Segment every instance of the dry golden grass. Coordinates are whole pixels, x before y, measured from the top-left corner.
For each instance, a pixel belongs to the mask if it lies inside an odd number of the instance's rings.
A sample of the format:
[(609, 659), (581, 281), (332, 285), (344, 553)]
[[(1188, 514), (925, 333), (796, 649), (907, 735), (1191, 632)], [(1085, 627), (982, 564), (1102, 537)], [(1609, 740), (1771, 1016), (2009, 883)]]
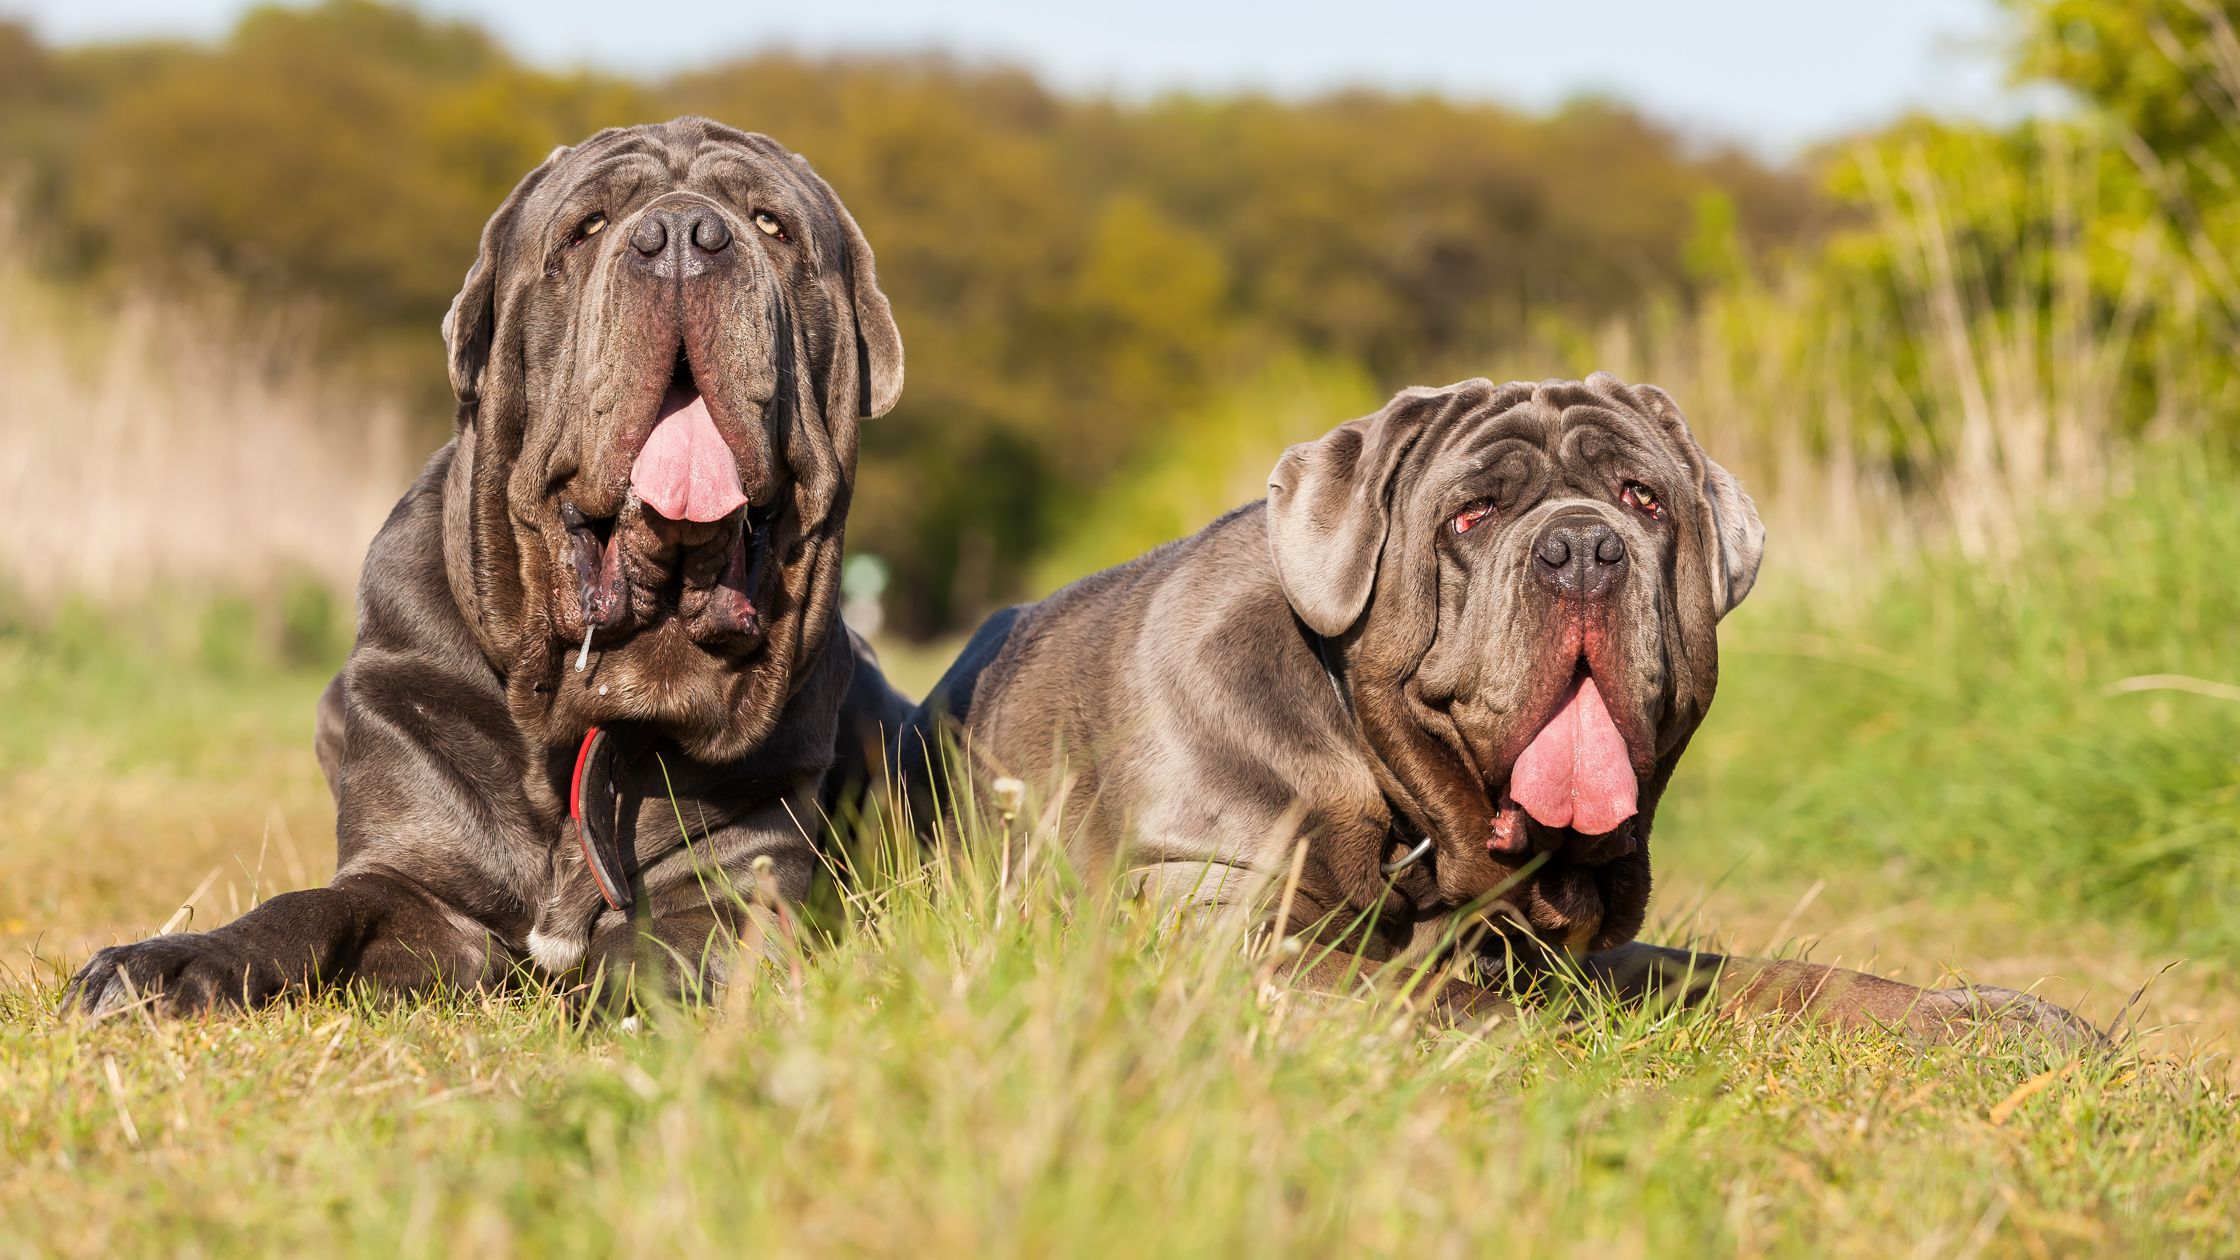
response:
[(117, 605), (164, 591), (254, 591), (298, 574), (344, 592), (353, 584), (364, 548), (423, 454), (404, 449), (404, 424), (393, 404), (348, 393), (305, 355), (282, 317), (253, 322), (221, 306), (198, 312), (133, 298), (95, 313), (33, 278), (18, 242), (0, 218), (0, 503), (8, 504), (10, 542), (0, 550), (0, 589), (45, 607), (72, 595)]

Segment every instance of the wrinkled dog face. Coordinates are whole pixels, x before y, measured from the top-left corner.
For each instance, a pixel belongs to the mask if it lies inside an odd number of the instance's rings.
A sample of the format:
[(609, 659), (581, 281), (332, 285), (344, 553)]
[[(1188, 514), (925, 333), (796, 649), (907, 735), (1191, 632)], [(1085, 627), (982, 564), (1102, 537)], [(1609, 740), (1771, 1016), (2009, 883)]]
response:
[[(1513, 881), (1508, 898), (1543, 935), (1581, 949), (1620, 943), (1638, 931), (1648, 894), (1647, 832), (1656, 799), (1710, 701), (1717, 681), (1716, 622), (1749, 591), (1762, 549), (1762, 526), (1733, 478), (1703, 455), (1668, 396), (1600, 373), (1584, 382), (1469, 384), (1404, 393), (1383, 412), (1288, 454), (1271, 494), (1271, 530), (1284, 587), (1310, 628), (1346, 642), (1364, 733), (1442, 842), (1441, 889), (1459, 901)], [(1355, 546), (1371, 557), (1365, 571), (1332, 554)]]
[(829, 189), (800, 158), (770, 139), (693, 119), (602, 133), (556, 154), (526, 178), (486, 229), (482, 256), (445, 325), (476, 466), (476, 581), (485, 623), (533, 679), (540, 702), (515, 691), (516, 708), (547, 704), (556, 729), (628, 721), (655, 725), (710, 761), (736, 757), (765, 735), (789, 693), (788, 680), (813, 655), (830, 626), (859, 416), (885, 411), (901, 387), (901, 347), (861, 233)]

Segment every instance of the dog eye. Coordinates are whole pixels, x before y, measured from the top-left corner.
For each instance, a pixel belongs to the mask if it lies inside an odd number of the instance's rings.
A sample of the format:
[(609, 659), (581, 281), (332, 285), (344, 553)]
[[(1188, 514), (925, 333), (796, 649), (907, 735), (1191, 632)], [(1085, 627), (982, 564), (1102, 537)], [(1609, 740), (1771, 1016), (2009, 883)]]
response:
[(1626, 482), (1622, 489), (1621, 496), (1622, 501), (1642, 512), (1651, 518), (1661, 520), (1664, 515), (1663, 506), (1651, 489), (1637, 482)]
[(568, 242), (569, 247), (577, 246), (600, 232), (607, 225), (607, 216), (602, 212), (594, 212), (579, 223), (572, 234)]
[(766, 235), (782, 241), (790, 240), (782, 224), (774, 215), (766, 211), (756, 211), (753, 220), (758, 229)]
[(1468, 531), (1492, 512), (1491, 502), (1481, 501), (1464, 508), (1451, 519), (1452, 530), (1458, 535)]

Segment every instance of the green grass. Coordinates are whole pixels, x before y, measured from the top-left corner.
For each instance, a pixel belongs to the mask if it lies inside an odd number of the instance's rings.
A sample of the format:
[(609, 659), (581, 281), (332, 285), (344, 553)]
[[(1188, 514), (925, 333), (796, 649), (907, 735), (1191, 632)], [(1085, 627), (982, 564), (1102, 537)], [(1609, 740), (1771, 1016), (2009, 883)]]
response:
[(2055, 518), (2021, 556), (1972, 565), (1945, 558), (1896, 575), (1850, 612), (1819, 611), (1778, 597), (1738, 612), (1725, 639), (1725, 675), (1710, 730), (1679, 776), (1679, 798), (1659, 828), (1699, 862), (1732, 861), (1745, 881), (1786, 869), (1877, 870), (1882, 879), (1917, 886), (1948, 910), (1996, 895), (2042, 914), (2121, 924), (2152, 943), (2230, 966), (2240, 960), (2240, 691), (2240, 587), (2231, 558), (2240, 555), (2240, 480), (2228, 464), (2154, 463), (2129, 495), (2080, 517)]
[(71, 954), (150, 931), (197, 891), (195, 925), (209, 926), (245, 909), (256, 893), (324, 879), (332, 864), (332, 805), (310, 751), (313, 704), (344, 652), (331, 613), (303, 612), (291, 627), (276, 609), (316, 609), (319, 601), (297, 592), (255, 607), (239, 600), (162, 599), (121, 615), (77, 605), (40, 619), (9, 617), (0, 591), (0, 944), (15, 954), (36, 941), (48, 954)]
[[(640, 1033), (577, 1024), (549, 992), (384, 1007), (345, 994), (219, 1022), (82, 1024), (53, 1015), (59, 964), (166, 918), (212, 866), (226, 871), (199, 903), (204, 927), (247, 899), (267, 816), (279, 817), (316, 880), (331, 849), (307, 727), (324, 669), (273, 663), (231, 612), (158, 636), (84, 617), (0, 632), (0, 926), (20, 960), (0, 991), (0, 1253), (601, 1254), (655, 1248), (819, 1254), (1378, 1254), (1549, 1256), (2223, 1255), (2240, 1248), (2240, 1102), (2221, 1039), (2230, 1036), (2240, 704), (2174, 690), (2107, 694), (2108, 684), (2150, 673), (2240, 683), (2240, 593), (2218, 566), (2240, 550), (2240, 500), (2229, 468), (2196, 465), (2142, 476), (2139, 490), (1990, 567), (1930, 562), (1834, 610), (1772, 586), (1732, 621), (1723, 693), (1658, 830), (1663, 921), (1935, 981), (1945, 961), (1995, 983), (2058, 982), (2104, 1020), (2168, 960), (2196, 960), (2149, 990), (2144, 1023), (2188, 1022), (2099, 1059), (2020, 1041), (1926, 1049), (1886, 1038), (1603, 1007), (1466, 1029), (1432, 1028), (1384, 999), (1316, 998), (1221, 933), (1174, 935), (1140, 907), (1075, 893), (1039, 858), (999, 882), (985, 855), (950, 869), (895, 863), (798, 967), (771, 968), (705, 1013), (664, 1012)], [(20, 962), (37, 932), (50, 963)], [(291, 882), (268, 857), (262, 886)]]
[(1052, 878), (1000, 897), (983, 867), (942, 889), (893, 888), (872, 928), (736, 991), (712, 1017), (673, 1014), (637, 1036), (572, 1026), (549, 996), (378, 1009), (339, 998), (220, 1023), (67, 1025), (44, 1014), (48, 992), (14, 994), (4, 1040), (6, 1209), (18, 1238), (88, 1255), (172, 1249), (604, 1254), (646, 1248), (926, 1254), (1352, 1254), (1428, 1246), (1440, 1254), (1564, 1255), (1999, 1253), (2215, 1250), (2230, 1244), (2228, 1189), (2240, 1172), (2239, 1107), (2222, 1084), (2187, 1066), (2122, 1058), (2075, 1065), (2039, 1044), (1919, 1050), (1887, 1039), (1592, 1008), (1576, 1025), (1541, 1017), (1483, 1029), (1429, 1031), (1391, 1006), (1267, 990), (1234, 939), (1170, 938), (1142, 911), (1051, 895)]

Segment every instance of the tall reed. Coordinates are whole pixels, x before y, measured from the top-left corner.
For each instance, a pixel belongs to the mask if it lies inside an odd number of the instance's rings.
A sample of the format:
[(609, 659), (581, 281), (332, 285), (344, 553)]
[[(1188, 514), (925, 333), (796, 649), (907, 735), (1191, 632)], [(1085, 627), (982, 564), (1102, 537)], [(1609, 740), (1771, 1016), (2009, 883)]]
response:
[(106, 603), (198, 588), (253, 593), (281, 580), (309, 579), (341, 592), (352, 584), (367, 543), (408, 482), (414, 460), (396, 407), (329, 379), (279, 318), (258, 319), (218, 303), (199, 309), (130, 297), (95, 311), (77, 295), (57, 292), (22, 262), (21, 236), (0, 218), (0, 504), (6, 505), (6, 542), (0, 545), (0, 590), (41, 607), (75, 594)]
[[(2028, 142), (2024, 161), (1934, 162), (1925, 142), (1866, 148), (1852, 157), (1869, 220), (1848, 238), (1878, 250), (1880, 268), (1829, 266), (1826, 253), (1735, 279), (1686, 313), (1665, 305), (1603, 329), (1592, 350), (1596, 365), (1664, 385), (1680, 399), (1704, 445), (1745, 479), (1779, 541), (1783, 572), (1823, 591), (1864, 586), (1855, 579), (1936, 543), (1978, 559), (2008, 555), (2049, 508), (2094, 501), (2126, 485), (2135, 438), (2195, 432), (2229, 400), (2225, 375), (2191, 370), (2220, 350), (2177, 230), (2163, 219), (2112, 220), (2096, 183), (2109, 155), (2088, 129), (2046, 123)], [(2123, 269), (2118, 292), (2096, 291), (2091, 276), (2113, 256)], [(2160, 335), (2150, 347), (2139, 333), (2151, 305)]]

